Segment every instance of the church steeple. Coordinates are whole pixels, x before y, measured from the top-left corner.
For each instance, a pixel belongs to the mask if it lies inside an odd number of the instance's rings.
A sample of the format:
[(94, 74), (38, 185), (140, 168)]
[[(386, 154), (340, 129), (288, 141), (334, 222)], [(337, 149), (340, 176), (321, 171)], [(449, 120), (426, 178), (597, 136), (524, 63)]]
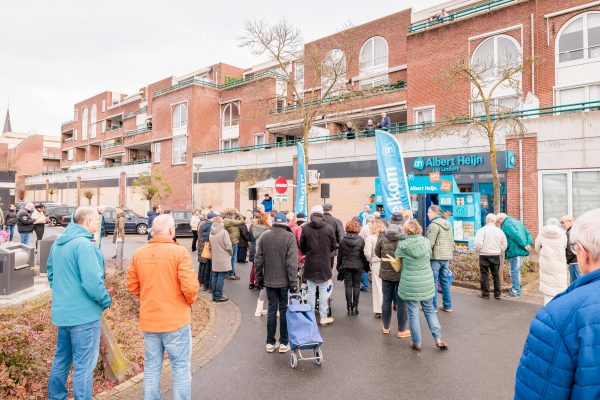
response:
[(12, 132), (11, 123), (10, 121), (9, 106), (7, 106), (7, 110), (6, 117), (3, 130), (3, 134), (7, 132)]

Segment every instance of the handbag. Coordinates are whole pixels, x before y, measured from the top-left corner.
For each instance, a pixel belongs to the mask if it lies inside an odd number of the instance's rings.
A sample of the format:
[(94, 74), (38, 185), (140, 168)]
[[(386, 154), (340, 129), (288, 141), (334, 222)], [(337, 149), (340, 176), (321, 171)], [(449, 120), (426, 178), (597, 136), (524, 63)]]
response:
[(344, 281), (345, 277), (344, 279), (344, 270), (342, 269), (341, 268), (338, 272), (337, 277), (337, 281)]
[(205, 241), (203, 250), (201, 254), (201, 257), (207, 259), (212, 259), (212, 252), (210, 244), (210, 242), (206, 242)]

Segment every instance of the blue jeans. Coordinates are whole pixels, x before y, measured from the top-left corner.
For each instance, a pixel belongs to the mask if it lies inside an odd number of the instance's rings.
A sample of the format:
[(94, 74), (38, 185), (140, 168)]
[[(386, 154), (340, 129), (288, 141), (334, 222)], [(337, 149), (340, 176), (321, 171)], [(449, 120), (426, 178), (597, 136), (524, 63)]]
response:
[(367, 272), (363, 270), (361, 281), (361, 286), (363, 290), (368, 290), (369, 283), (368, 276), (369, 276)]
[(235, 275), (235, 270), (234, 270), (237, 257), (238, 249), (238, 245), (236, 244), (232, 246), (233, 250), (233, 254), (231, 258), (231, 263), (232, 269), (228, 274), (231, 276)]
[[(382, 280), (382, 318), (383, 326), (386, 330), (390, 328), (392, 317), (392, 305), (395, 292), (397, 292), (398, 282)], [(401, 332), (405, 331), (408, 319), (407, 312), (407, 307), (405, 301), (397, 297), (398, 306), (397, 313), (398, 327), (398, 331)]]
[(189, 324), (179, 329), (171, 332), (157, 333), (143, 332), (145, 348), (145, 360), (143, 386), (143, 395), (145, 400), (150, 400), (161, 399), (160, 388), (160, 378), (163, 367), (164, 351), (166, 350), (168, 354), (172, 368), (173, 382), (173, 398), (176, 400), (191, 400), (191, 382), (190, 363), (192, 347), (192, 340), (190, 326)]
[(21, 243), (27, 245), (29, 244), (30, 236), (31, 236), (31, 232), (27, 233), (20, 233)]
[(570, 276), (570, 282), (571, 284), (576, 280), (581, 277), (581, 274), (578, 264), (570, 264), (568, 267), (569, 272)]
[(7, 225), (6, 227), (8, 232), (10, 236), (9, 241), (11, 241), (12, 243), (13, 239), (15, 230), (15, 225)]
[(437, 297), (438, 293), (437, 289), (438, 281), (439, 279), (442, 291), (443, 303), (444, 308), (451, 310), (452, 306), (451, 301), (451, 294), (449, 280), (449, 260), (431, 260), (430, 263), (433, 272), (435, 285), (435, 295), (433, 298), (433, 305), (434, 309), (437, 309)]
[(417, 345), (421, 345), (421, 335), (419, 317), (419, 303), (420, 303), (431, 332), (435, 340), (440, 339), (441, 337), (441, 328), (434, 308), (432, 299), (425, 301), (406, 301), (408, 311), (409, 327), (413, 344)]
[(307, 280), (308, 289), (307, 294), (308, 301), (312, 308), (315, 309), (316, 299), (316, 291), (318, 286), (319, 292), (319, 313), (321, 319), (327, 318), (328, 306), (328, 292), (327, 294), (328, 281), (323, 282), (318, 284), (309, 280)]
[(48, 385), (48, 395), (50, 400), (66, 400), (68, 394), (66, 383), (72, 364), (75, 365), (73, 380), (73, 394), (75, 400), (92, 400), (93, 372), (98, 362), (101, 328), (101, 322), (98, 320), (91, 323), (76, 326), (58, 327), (56, 351), (51, 369)]
[(267, 328), (267, 344), (275, 345), (276, 341), (275, 337), (277, 325), (277, 312), (279, 309), (280, 315), (279, 319), (280, 325), (280, 336), (279, 340), (280, 344), (287, 345), (289, 342), (286, 317), (287, 307), (287, 301), (288, 287), (284, 288), (266, 288), (266, 292), (268, 301)]
[(517, 296), (521, 297), (521, 268), (523, 261), (523, 256), (519, 256), (517, 257), (509, 258), (510, 272), (512, 284), (511, 293)]
[(207, 259), (207, 263), (205, 269), (204, 282), (204, 287), (210, 289), (212, 288), (212, 259)]
[(223, 290), (225, 277), (227, 274), (227, 272), (216, 272), (212, 271), (211, 275), (212, 277), (212, 281), (211, 285), (212, 291), (212, 299), (214, 300), (223, 298)]

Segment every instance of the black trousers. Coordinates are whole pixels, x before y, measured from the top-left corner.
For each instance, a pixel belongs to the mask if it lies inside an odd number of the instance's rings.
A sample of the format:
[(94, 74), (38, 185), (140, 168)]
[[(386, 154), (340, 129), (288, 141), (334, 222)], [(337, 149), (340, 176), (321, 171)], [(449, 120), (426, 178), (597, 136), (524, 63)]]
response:
[(45, 224), (35, 224), (34, 227), (34, 231), (36, 235), (36, 243), (35, 247), (37, 248), (38, 244), (39, 241), (43, 239), (43, 237), (45, 229)]
[(205, 280), (205, 275), (207, 263), (199, 263), (198, 278), (199, 284), (204, 284)]
[(489, 297), (489, 273), (491, 272), (493, 278), (494, 286), (494, 298), (500, 298), (501, 294), (501, 283), (499, 273), (500, 260), (500, 256), (490, 256), (480, 255), (480, 276), (481, 274), (480, 282), (482, 295), (485, 297)]
[(361, 280), (363, 272), (363, 269), (344, 269), (344, 275), (345, 293), (347, 302), (352, 303), (358, 305), (359, 298), (360, 294)]
[(197, 250), (198, 233), (196, 230), (192, 230), (193, 238), (192, 244), (192, 248), (191, 251), (194, 252)]

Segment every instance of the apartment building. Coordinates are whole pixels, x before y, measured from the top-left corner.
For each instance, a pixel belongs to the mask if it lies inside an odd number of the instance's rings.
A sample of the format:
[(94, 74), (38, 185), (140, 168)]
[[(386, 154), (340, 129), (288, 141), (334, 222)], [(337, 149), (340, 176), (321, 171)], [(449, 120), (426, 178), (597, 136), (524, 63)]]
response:
[[(502, 186), (502, 210), (523, 221), (535, 233), (547, 218), (571, 213), (576, 217), (588, 208), (600, 206), (600, 112), (595, 110), (600, 106), (600, 2), (544, 0), (452, 0), (421, 11), (404, 10), (352, 28), (356, 41), (343, 52), (337, 46), (345, 31), (306, 44), (306, 52), (317, 47), (335, 59), (357, 59), (356, 66), (347, 70), (339, 90), (358, 91), (380, 88), (360, 98), (343, 102), (335, 113), (324, 112), (315, 121), (313, 138), (309, 140), (309, 169), (317, 172), (321, 183), (329, 183), (336, 214), (345, 221), (358, 213), (374, 189), (377, 172), (374, 138), (364, 134), (349, 140), (336, 135), (350, 123), (361, 132), (370, 118), (377, 124), (385, 111), (392, 123), (392, 132), (402, 144), (408, 170), (416, 176), (430, 173), (432, 168), (414, 168), (417, 159), (481, 156), (483, 163), (449, 171), (462, 191), (481, 192), (486, 208), (492, 208), (493, 196), (488, 139), (474, 136), (468, 143), (451, 136), (428, 141), (419, 136), (424, 124), (445, 119), (454, 112), (480, 113), (481, 107), (468, 84), (447, 89), (439, 73), (458, 60), (499, 63), (513, 57), (517, 63), (524, 54), (540, 60), (520, 76), (520, 89), (527, 97), (523, 102), (510, 87), (499, 90), (491, 103), (521, 112), (527, 133), (516, 137), (500, 134), (497, 139), (498, 163)], [(74, 105), (72, 120), (62, 124), (61, 173), (27, 177), (29, 183), (41, 196), (49, 184), (72, 191), (88, 183), (104, 188), (96, 202), (126, 205), (143, 213), (145, 206), (130, 186), (140, 170), (149, 168), (163, 174), (173, 187), (173, 195), (161, 201), (166, 208), (188, 208), (211, 205), (217, 208), (234, 205), (242, 211), (251, 207), (243, 184), (234, 182), (239, 169), (269, 168), (274, 176), (295, 179), (295, 152), (293, 141), (301, 137), (304, 125), (293, 102), (277, 102), (266, 108), (257, 101), (257, 91), (267, 97), (281, 92), (291, 96), (291, 90), (277, 63), (269, 62), (244, 69), (220, 63), (177, 77), (169, 77), (146, 86), (130, 96), (107, 91)], [(312, 72), (290, 60), (288, 73), (310, 76)], [(317, 185), (309, 194), (309, 206), (322, 202)], [(311, 100), (320, 98), (323, 86), (301, 89), (311, 93)], [(515, 154), (515, 163), (507, 168), (506, 157)], [(292, 203), (282, 205), (282, 209), (293, 209)]]

